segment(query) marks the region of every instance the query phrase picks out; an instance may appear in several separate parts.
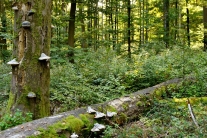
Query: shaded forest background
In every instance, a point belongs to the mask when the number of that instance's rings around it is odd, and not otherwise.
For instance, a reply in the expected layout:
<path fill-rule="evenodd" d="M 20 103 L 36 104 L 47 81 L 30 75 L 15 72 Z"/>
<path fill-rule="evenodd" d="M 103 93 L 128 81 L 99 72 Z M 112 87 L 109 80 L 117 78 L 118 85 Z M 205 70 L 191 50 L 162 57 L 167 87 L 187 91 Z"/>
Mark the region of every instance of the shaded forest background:
<path fill-rule="evenodd" d="M 50 84 L 50 88 L 51 114 L 54 114 L 101 102 L 107 101 L 159 83 L 170 79 L 189 76 L 193 76 L 196 79 L 185 82 L 180 86 L 166 91 L 174 93 L 169 98 L 198 97 L 206 97 L 207 83 L 206 69 L 207 63 L 207 56 L 205 52 L 207 48 L 207 35 L 206 31 L 207 25 L 207 3 L 203 0 L 109 0 L 92 0 L 88 1 L 80 0 L 54 0 L 52 3 L 52 14 L 47 16 L 52 16 L 52 20 L 51 31 L 52 29 L 50 52 L 51 59 L 50 64 L 51 79 Z M 13 46 L 16 35 L 14 31 L 15 2 L 7 0 L 1 0 L 0 7 L 0 77 L 0 106 L 1 128 L 4 129 L 11 126 L 5 126 L 4 121 L 6 122 L 4 116 L 9 96 L 11 78 L 9 73 L 11 69 L 6 63 L 15 56 Z M 172 107 L 170 103 L 156 103 L 152 110 L 159 113 L 153 115 L 148 118 L 142 118 L 141 122 L 151 122 L 148 124 L 153 124 L 153 117 L 163 116 L 166 111 L 164 107 Z M 206 103 L 201 103 L 204 105 L 196 109 L 196 113 L 200 113 L 200 125 L 207 120 L 204 116 L 206 109 Z M 153 133 L 154 137 L 159 135 L 153 132 L 163 126 L 157 122 L 158 126 L 153 130 L 146 131 L 147 134 Z M 181 135 L 186 136 L 189 132 L 192 124 L 186 121 L 185 127 L 189 128 Z M 114 132 L 112 128 L 108 127 L 105 136 L 111 137 Z M 193 131 L 196 136 L 201 133 L 197 130 Z M 178 129 L 173 126 L 173 135 Z M 206 126 L 201 126 L 204 132 L 206 132 Z M 182 124 L 184 122 L 176 120 L 175 122 Z M 170 114 L 178 111 L 170 110 Z M 17 115 L 21 116 L 21 112 L 17 111 Z M 163 108 L 163 113 L 157 107 Z M 22 120 L 16 123 L 24 122 L 26 120 Z M 161 130 L 161 134 L 166 133 Z M 186 111 L 183 108 L 182 112 Z"/>

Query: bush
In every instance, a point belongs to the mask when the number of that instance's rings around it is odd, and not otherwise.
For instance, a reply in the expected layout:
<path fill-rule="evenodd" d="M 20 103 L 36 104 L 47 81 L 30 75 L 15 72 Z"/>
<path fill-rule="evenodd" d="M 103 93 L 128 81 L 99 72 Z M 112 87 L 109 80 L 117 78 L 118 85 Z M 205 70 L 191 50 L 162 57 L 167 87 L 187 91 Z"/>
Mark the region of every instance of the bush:
<path fill-rule="evenodd" d="M 10 86 L 11 82 L 10 84 L 11 80 L 11 76 L 9 72 L 11 71 L 11 67 L 4 64 L 1 64 L 0 67 L 0 116 L 2 115 L 5 107 L 6 107 L 7 101 L 9 97 Z"/>
<path fill-rule="evenodd" d="M 25 113 L 25 115 L 23 115 L 23 113 L 19 110 L 18 110 L 13 114 L 15 115 L 5 114 L 2 118 L 0 124 L 0 130 L 4 130 L 10 128 L 14 126 L 20 125 L 21 124 L 32 120 L 32 113 Z"/>
<path fill-rule="evenodd" d="M 124 65 L 128 64 L 125 60 L 117 58 L 115 52 L 102 49 L 103 50 L 99 50 L 95 52 L 89 51 L 88 52 L 76 51 L 76 64 L 65 63 L 64 65 L 59 65 L 57 64 L 52 66 L 51 73 L 51 100 L 54 106 L 61 107 L 61 111 L 71 110 L 75 108 L 92 104 L 98 103 L 123 95 L 125 88 L 122 84 L 122 77 L 128 67 Z"/>

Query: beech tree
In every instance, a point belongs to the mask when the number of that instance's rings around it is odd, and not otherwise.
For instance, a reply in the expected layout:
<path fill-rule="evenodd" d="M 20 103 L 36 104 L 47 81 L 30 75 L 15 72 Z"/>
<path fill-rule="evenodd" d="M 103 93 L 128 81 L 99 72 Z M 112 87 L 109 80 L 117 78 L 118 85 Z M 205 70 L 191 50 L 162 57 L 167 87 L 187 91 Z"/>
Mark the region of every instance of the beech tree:
<path fill-rule="evenodd" d="M 207 49 L 207 6 L 203 6 L 203 15 L 204 29 L 204 51 L 206 51 Z"/>
<path fill-rule="evenodd" d="M 76 5 L 76 1 L 74 0 L 71 1 L 70 17 L 69 23 L 68 38 L 69 50 L 68 54 L 69 58 L 69 62 L 74 63 L 74 51 L 73 51 L 75 39 L 74 37 L 75 33 L 75 19 Z"/>
<path fill-rule="evenodd" d="M 163 37 L 165 44 L 166 48 L 170 47 L 169 46 L 169 42 L 170 28 L 169 23 L 170 25 L 169 18 L 169 4 L 170 6 L 169 0 L 165 0 L 163 1 L 164 5 L 163 3 L 164 8 L 163 6 L 164 18 L 164 39 Z"/>
<path fill-rule="evenodd" d="M 6 39 L 4 36 L 4 33 L 6 33 L 6 15 L 5 8 L 5 4 L 4 0 L 2 0 L 0 4 L 0 22 L 1 20 L 0 29 L 0 50 L 1 52 L 0 57 L 3 57 L 2 53 L 6 50 L 7 50 Z"/>
<path fill-rule="evenodd" d="M 36 0 L 30 1 L 20 0 L 17 2 L 13 3 L 12 8 L 15 12 L 14 21 L 14 33 L 15 33 L 13 57 L 16 58 L 17 63 L 13 64 L 13 61 L 7 63 L 12 65 L 12 74 L 11 91 L 9 96 L 9 100 L 8 104 L 7 111 L 13 113 L 18 109 L 25 113 L 25 112 L 29 112 L 33 113 L 34 119 L 44 117 L 50 115 L 49 87 L 50 81 L 49 55 L 50 53 L 51 31 L 51 14 L 52 0 Z M 40 55 L 45 56 L 40 58 Z M 47 56 L 43 55 L 46 54 Z"/>

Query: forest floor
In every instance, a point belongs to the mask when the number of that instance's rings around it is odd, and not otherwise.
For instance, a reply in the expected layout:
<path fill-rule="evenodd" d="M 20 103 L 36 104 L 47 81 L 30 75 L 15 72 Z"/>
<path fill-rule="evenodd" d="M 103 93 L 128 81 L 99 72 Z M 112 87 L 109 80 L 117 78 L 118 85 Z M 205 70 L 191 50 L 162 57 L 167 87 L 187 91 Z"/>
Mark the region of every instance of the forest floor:
<path fill-rule="evenodd" d="M 132 122 L 127 123 L 121 127 L 114 128 L 110 127 L 106 130 L 104 137 L 105 138 L 111 138 L 109 137 L 118 138 L 166 138 L 164 137 L 173 138 L 177 138 L 177 137 L 181 138 L 185 137 L 186 138 L 206 138 L 207 136 L 207 102 L 202 101 L 195 103 L 192 102 L 191 106 L 193 111 L 193 113 L 196 119 L 197 127 L 193 120 L 189 110 L 187 104 L 181 103 L 176 101 L 186 101 L 186 97 L 181 99 L 177 99 L 175 100 L 169 99 L 158 101 L 158 103 L 150 109 L 147 113 L 143 114 L 136 120 Z M 193 100 L 197 99 L 194 96 Z"/>

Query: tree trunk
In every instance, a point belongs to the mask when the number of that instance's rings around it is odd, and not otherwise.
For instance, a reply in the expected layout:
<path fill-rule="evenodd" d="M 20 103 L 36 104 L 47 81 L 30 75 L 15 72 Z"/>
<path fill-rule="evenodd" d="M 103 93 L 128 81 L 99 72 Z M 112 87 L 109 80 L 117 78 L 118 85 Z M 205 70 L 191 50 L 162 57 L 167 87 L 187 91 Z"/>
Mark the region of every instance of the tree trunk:
<path fill-rule="evenodd" d="M 130 0 L 128 0 L 127 8 L 128 18 L 128 37 L 127 35 L 128 39 L 128 57 L 130 60 L 131 56 L 131 29 L 130 31 L 131 23 L 131 7 Z"/>
<path fill-rule="evenodd" d="M 142 45 L 142 9 L 141 5 L 142 5 L 141 1 L 139 1 L 139 49 Z"/>
<path fill-rule="evenodd" d="M 164 40 L 166 48 L 169 48 L 169 30 L 170 32 L 169 23 L 169 0 L 164 0 L 164 5 L 163 3 L 164 8 L 163 6 L 164 12 Z"/>
<path fill-rule="evenodd" d="M 98 0 L 95 1 L 95 6 L 93 6 L 94 16 L 93 14 L 94 18 L 93 31 L 93 38 L 94 44 L 93 42 L 94 47 L 94 51 L 97 51 L 98 47 L 98 26 L 99 20 L 97 19 L 99 19 L 98 15 L 99 17 L 98 12 Z"/>
<path fill-rule="evenodd" d="M 14 27 L 15 31 L 18 35 L 18 39 L 15 39 L 14 47 L 17 49 L 13 56 L 19 61 L 19 66 L 12 66 L 12 75 L 11 90 L 7 109 L 13 113 L 18 109 L 24 112 L 24 113 L 29 112 L 33 113 L 34 119 L 44 117 L 50 115 L 50 105 L 49 94 L 50 74 L 49 61 L 39 60 L 41 53 L 44 53 L 49 56 L 50 52 L 51 30 L 51 11 L 52 1 L 50 0 L 44 1 L 46 0 L 34 0 L 31 2 L 23 3 L 25 2 L 22 0 L 17 3 L 18 9 L 15 13 L 16 22 Z M 22 26 L 23 21 L 30 21 L 30 26 Z M 29 16 L 28 13 L 33 8 L 36 12 L 32 15 Z M 31 93 L 37 97 L 29 98 L 27 94 L 32 94 Z"/>
<path fill-rule="evenodd" d="M 74 63 L 74 49 L 75 37 L 74 39 L 75 31 L 75 16 L 76 8 L 76 4 L 75 0 L 72 0 L 71 3 L 70 16 L 69 25 L 68 38 L 69 50 L 68 54 L 69 60 L 69 62 Z"/>
<path fill-rule="evenodd" d="M 1 26 L 1 30 L 0 31 L 3 35 L 0 35 L 0 56 L 4 61 L 4 54 L 3 56 L 4 51 L 8 50 L 7 49 L 6 40 L 7 39 L 3 37 L 4 33 L 6 33 L 6 26 L 7 28 L 6 23 L 7 25 L 6 20 L 6 14 L 5 9 L 4 0 L 0 3 L 0 14 Z"/>
<path fill-rule="evenodd" d="M 82 4 L 80 4 L 79 8 L 80 16 L 81 20 L 80 18 L 81 22 L 81 30 L 83 34 L 83 36 L 81 38 L 81 47 L 85 50 L 83 51 L 88 51 L 86 50 L 87 46 L 86 39 L 85 24 L 84 21 L 85 15 L 83 13 L 83 9 L 84 5 Z"/>
<path fill-rule="evenodd" d="M 189 11 L 188 4 L 188 0 L 186 0 L 186 4 L 187 8 L 186 7 L 187 18 L 186 22 L 187 26 L 187 42 L 189 43 L 187 43 L 190 48 L 190 22 Z"/>
<path fill-rule="evenodd" d="M 204 30 L 204 51 L 207 51 L 207 6 L 204 6 L 203 9 L 203 16 Z"/>
<path fill-rule="evenodd" d="M 175 42 L 179 36 L 178 33 L 178 27 L 179 13 L 179 4 L 178 0 L 176 0 L 175 3 L 176 14 L 175 23 L 175 27 L 174 38 Z"/>
<path fill-rule="evenodd" d="M 146 7 L 145 12 L 146 10 L 145 17 L 146 17 L 145 21 L 146 19 L 145 24 L 145 43 L 148 43 L 149 36 L 148 31 L 149 26 L 148 28 L 149 24 L 149 3 L 147 0 L 145 6 L 146 4 Z"/>

